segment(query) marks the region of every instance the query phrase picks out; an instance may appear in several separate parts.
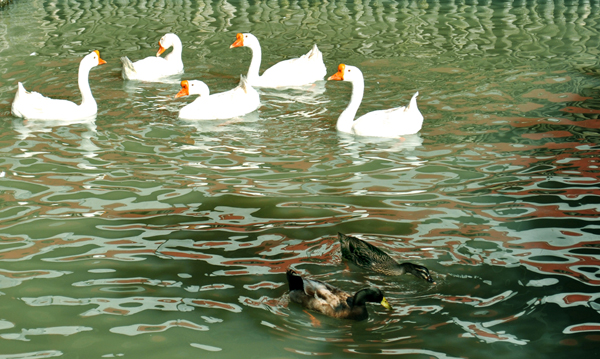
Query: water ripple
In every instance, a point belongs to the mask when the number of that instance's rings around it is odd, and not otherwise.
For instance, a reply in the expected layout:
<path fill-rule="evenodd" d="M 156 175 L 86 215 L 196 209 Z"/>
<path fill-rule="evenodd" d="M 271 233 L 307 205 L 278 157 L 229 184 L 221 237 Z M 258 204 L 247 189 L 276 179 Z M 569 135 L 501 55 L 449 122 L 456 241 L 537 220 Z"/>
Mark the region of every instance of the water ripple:
<path fill-rule="evenodd" d="M 491 356 L 579 355 L 587 358 L 597 351 L 599 323 L 589 319 L 600 311 L 597 233 L 599 169 L 598 14 L 598 2 L 311 1 L 198 0 L 160 3 L 141 0 L 124 5 L 114 1 L 66 2 L 11 2 L 0 11 L 0 162 L 0 289 L 4 311 L 0 333 L 11 358 L 99 355 L 113 357 L 164 349 L 165 340 L 177 345 L 175 356 L 190 357 L 200 350 L 244 357 L 250 349 L 258 357 L 300 355 L 355 356 L 359 354 L 428 356 L 438 358 L 479 357 L 482 349 Z M 359 66 L 365 75 L 365 95 L 358 114 L 405 104 L 416 90 L 425 120 L 421 133 L 399 139 L 358 138 L 336 133 L 335 121 L 350 100 L 349 84 L 323 81 L 311 87 L 261 91 L 261 108 L 251 115 L 227 121 L 190 122 L 177 119 L 177 112 L 189 99 L 173 100 L 180 84 L 122 83 L 118 57 L 125 55 L 138 59 L 155 54 L 158 38 L 169 30 L 178 33 L 184 44 L 185 77 L 204 80 L 214 93 L 231 89 L 248 69 L 250 52 L 229 50 L 237 32 L 253 31 L 263 46 L 263 70 L 276 62 L 304 54 L 315 42 L 323 52 L 329 76 L 340 62 Z M 308 312 L 288 299 L 284 272 L 289 267 L 353 292 L 367 285 L 380 286 L 395 309 L 390 312 L 371 304 L 366 322 L 350 323 Z M 98 48 L 109 64 L 91 71 L 90 82 L 100 110 L 95 120 L 76 123 L 25 121 L 9 115 L 17 81 L 48 96 L 80 101 L 75 79 L 80 56 Z M 336 232 L 354 234 L 382 248 L 398 261 L 427 265 L 438 285 L 432 286 L 412 276 L 386 277 L 358 270 L 341 259 Z M 224 333 L 245 333 L 235 343 Z M 54 350 L 46 350 L 46 335 L 52 335 Z M 117 349 L 107 350 L 104 344 L 110 335 Z M 278 339 L 262 346 L 267 337 Z"/>

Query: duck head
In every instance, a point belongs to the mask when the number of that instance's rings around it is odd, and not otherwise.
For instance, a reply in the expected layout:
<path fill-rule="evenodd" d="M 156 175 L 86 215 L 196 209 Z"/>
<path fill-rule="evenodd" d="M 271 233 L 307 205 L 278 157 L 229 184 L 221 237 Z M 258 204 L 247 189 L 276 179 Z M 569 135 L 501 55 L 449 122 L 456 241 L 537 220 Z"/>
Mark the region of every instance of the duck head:
<path fill-rule="evenodd" d="M 176 94 L 175 98 L 191 95 L 209 96 L 210 92 L 208 86 L 204 82 L 197 80 L 183 80 L 181 83 L 181 90 Z"/>
<path fill-rule="evenodd" d="M 357 67 L 343 64 L 338 65 L 338 71 L 334 74 L 328 78 L 328 80 L 349 81 L 353 81 L 354 79 L 358 79 L 363 77 L 362 72 Z"/>
<path fill-rule="evenodd" d="M 100 57 L 100 54 L 98 50 L 94 50 L 83 58 L 81 62 L 81 64 L 86 64 L 83 66 L 87 65 L 87 67 L 91 69 L 92 68 L 99 65 L 106 64 L 107 62 Z"/>
<path fill-rule="evenodd" d="M 353 298 L 353 305 L 363 305 L 367 302 L 380 303 L 385 309 L 391 310 L 392 308 L 383 294 L 378 288 L 372 287 L 368 287 L 356 292 Z"/>
<path fill-rule="evenodd" d="M 251 47 L 251 48 L 257 44 L 258 44 L 258 39 L 253 35 L 249 33 L 237 33 L 235 42 L 231 45 L 230 44 L 230 48 L 241 47 Z"/>
<path fill-rule="evenodd" d="M 172 33 L 167 33 L 160 39 L 158 43 L 159 45 L 159 49 L 156 55 L 158 57 L 168 49 L 176 44 L 181 42 L 178 37 L 178 36 Z"/>

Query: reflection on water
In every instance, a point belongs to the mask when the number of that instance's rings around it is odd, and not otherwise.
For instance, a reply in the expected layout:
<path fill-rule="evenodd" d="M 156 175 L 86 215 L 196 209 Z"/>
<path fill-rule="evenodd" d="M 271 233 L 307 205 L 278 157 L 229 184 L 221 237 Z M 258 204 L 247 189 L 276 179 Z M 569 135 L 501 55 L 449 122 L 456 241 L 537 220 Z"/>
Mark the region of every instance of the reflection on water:
<path fill-rule="evenodd" d="M 181 1 L 177 2 L 15 1 L 0 9 L 0 232 L 0 338 L 3 357 L 141 356 L 153 350 L 179 358 L 211 352 L 230 357 L 274 357 L 394 355 L 441 358 L 538 357 L 597 356 L 600 326 L 598 215 L 598 70 L 599 3 L 591 1 Z M 179 83 L 153 84 L 121 81 L 119 56 L 142 58 L 155 51 L 158 35 L 175 31 L 184 43 L 185 79 L 203 79 L 214 94 L 234 88 L 247 68 L 251 57 L 228 49 L 237 32 L 255 32 L 263 47 L 263 70 L 273 63 L 305 53 L 315 42 L 323 52 L 330 75 L 340 62 L 359 66 L 365 74 L 365 96 L 358 114 L 405 103 L 417 89 L 425 123 L 420 134 L 397 139 L 358 138 L 335 132 L 335 121 L 351 97 L 349 85 L 324 82 L 309 87 L 283 90 L 260 89 L 262 108 L 250 115 L 226 121 L 189 122 L 177 119 L 178 110 L 192 99 L 174 99 Z M 355 323 L 324 317 L 289 303 L 284 271 L 290 267 L 353 292 L 367 285 L 381 287 L 395 309 L 391 312 L 369 305 L 369 321 Z M 95 119 L 78 123 L 24 121 L 9 115 L 17 81 L 48 96 L 78 101 L 74 71 L 82 54 L 98 48 L 109 65 L 89 76 L 100 111 Z M 364 272 L 341 260 L 336 232 L 355 234 L 387 250 L 395 259 L 427 265 L 438 284 L 434 287 L 410 276 L 384 277 Z"/>

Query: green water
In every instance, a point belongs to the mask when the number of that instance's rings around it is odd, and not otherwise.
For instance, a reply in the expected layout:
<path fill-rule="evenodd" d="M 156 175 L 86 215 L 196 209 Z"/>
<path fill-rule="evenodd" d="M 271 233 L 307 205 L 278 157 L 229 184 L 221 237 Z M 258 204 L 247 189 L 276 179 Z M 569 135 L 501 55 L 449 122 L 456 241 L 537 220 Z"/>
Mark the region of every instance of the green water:
<path fill-rule="evenodd" d="M 14 0 L 0 8 L 0 358 L 188 358 L 193 356 L 228 358 L 299 358 L 316 355 L 334 358 L 394 357 L 413 358 L 593 358 L 600 353 L 599 169 L 600 5 L 598 1 L 152 1 L 48 1 Z M 302 89 L 260 90 L 262 106 L 257 112 L 242 119 L 193 123 L 178 120 L 177 111 L 192 99 L 174 99 L 180 84 L 123 82 L 120 71 L 120 56 L 136 60 L 156 54 L 158 39 L 167 32 L 177 33 L 183 42 L 184 78 L 205 80 L 213 93 L 232 89 L 247 70 L 251 57 L 249 49 L 229 49 L 237 32 L 252 32 L 262 43 L 264 69 L 281 60 L 301 56 L 317 42 L 331 76 L 340 62 L 360 67 L 365 76 L 365 95 L 359 113 L 404 105 L 417 90 L 425 124 L 419 134 L 391 140 L 353 137 L 337 133 L 334 124 L 350 98 L 351 84 L 336 81 Z M 353 292 L 369 284 L 383 289 L 394 310 L 369 305 L 369 320 L 357 323 L 325 317 L 288 302 L 285 270 L 290 267 Z M 11 116 L 10 109 L 18 82 L 49 97 L 80 101 L 76 76 L 80 58 L 96 48 L 107 63 L 90 71 L 90 84 L 99 108 L 96 120 L 78 123 L 27 121 Z M 437 284 L 431 285 L 412 276 L 385 277 L 360 270 L 340 259 L 337 231 L 358 236 L 386 250 L 396 259 L 428 266 Z"/>

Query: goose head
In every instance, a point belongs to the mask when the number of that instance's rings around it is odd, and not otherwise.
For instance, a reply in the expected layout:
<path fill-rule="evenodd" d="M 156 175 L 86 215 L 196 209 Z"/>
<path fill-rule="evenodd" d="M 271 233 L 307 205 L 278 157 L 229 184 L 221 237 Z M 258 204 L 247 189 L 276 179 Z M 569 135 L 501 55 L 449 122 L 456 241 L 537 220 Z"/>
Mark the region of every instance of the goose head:
<path fill-rule="evenodd" d="M 356 67 L 343 64 L 338 65 L 338 71 L 327 79 L 332 80 L 347 81 L 351 82 L 355 80 L 362 80 L 363 76 L 362 72 Z"/>
<path fill-rule="evenodd" d="M 172 33 L 166 33 L 159 41 L 159 49 L 156 55 L 157 57 L 159 56 L 169 48 L 172 47 L 177 44 L 180 44 L 181 42 L 178 36 Z"/>
<path fill-rule="evenodd" d="M 183 80 L 181 83 L 181 90 L 176 94 L 175 98 L 191 95 L 209 96 L 210 92 L 209 88 L 204 82 L 197 80 Z"/>
<path fill-rule="evenodd" d="M 259 42 L 257 38 L 253 35 L 249 33 L 238 33 L 236 36 L 236 40 L 230 47 L 230 48 L 241 47 L 247 47 L 254 48 L 257 46 L 259 46 Z"/>
<path fill-rule="evenodd" d="M 99 65 L 106 64 L 107 62 L 101 58 L 98 50 L 94 50 L 83 58 L 80 66 L 86 67 L 90 69 L 94 67 Z"/>

